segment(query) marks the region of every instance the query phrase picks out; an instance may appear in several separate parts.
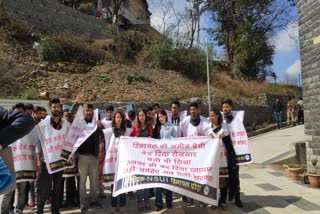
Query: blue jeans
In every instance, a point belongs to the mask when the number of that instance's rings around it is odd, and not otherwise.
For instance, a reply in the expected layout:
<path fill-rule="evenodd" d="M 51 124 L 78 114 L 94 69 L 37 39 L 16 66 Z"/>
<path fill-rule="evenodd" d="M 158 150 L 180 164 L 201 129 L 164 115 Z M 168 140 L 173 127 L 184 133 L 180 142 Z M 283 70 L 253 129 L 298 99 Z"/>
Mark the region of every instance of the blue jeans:
<path fill-rule="evenodd" d="M 147 202 L 149 201 L 149 197 L 150 189 L 141 189 L 143 190 L 138 190 L 136 193 L 137 202 L 142 202 L 143 199 L 145 201 L 143 202 Z"/>
<path fill-rule="evenodd" d="M 163 189 L 165 191 L 166 201 L 166 205 L 168 206 L 172 206 L 172 191 L 166 189 L 160 188 L 156 188 L 156 197 L 155 202 L 156 206 L 159 205 L 163 206 L 162 193 Z"/>
<path fill-rule="evenodd" d="M 278 128 L 282 128 L 282 112 L 274 112 L 277 124 Z"/>

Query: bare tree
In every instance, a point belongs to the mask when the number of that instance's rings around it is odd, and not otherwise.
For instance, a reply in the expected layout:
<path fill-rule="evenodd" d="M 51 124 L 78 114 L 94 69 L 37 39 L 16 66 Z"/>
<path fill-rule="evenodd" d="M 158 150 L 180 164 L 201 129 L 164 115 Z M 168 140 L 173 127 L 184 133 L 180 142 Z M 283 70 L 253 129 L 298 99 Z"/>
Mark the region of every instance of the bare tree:
<path fill-rule="evenodd" d="M 125 0 L 112 0 L 111 3 L 112 9 L 111 13 L 112 11 L 112 22 L 116 32 L 116 34 L 119 34 L 119 13 L 122 5 L 124 1 Z"/>

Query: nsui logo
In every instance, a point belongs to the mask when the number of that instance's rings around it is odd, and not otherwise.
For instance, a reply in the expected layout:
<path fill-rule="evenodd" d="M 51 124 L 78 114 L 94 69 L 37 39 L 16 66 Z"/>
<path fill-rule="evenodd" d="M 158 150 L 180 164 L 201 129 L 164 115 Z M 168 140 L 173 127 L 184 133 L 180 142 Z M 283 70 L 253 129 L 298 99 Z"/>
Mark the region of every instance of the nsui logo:
<path fill-rule="evenodd" d="M 209 187 L 207 186 L 205 186 L 204 191 L 204 195 L 208 195 L 209 193 Z"/>

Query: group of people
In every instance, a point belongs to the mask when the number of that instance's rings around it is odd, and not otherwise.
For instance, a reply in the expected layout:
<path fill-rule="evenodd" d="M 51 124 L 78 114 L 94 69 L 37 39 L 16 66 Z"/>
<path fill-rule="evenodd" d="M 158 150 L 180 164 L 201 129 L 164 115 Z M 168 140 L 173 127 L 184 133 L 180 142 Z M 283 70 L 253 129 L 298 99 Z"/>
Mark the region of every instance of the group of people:
<path fill-rule="evenodd" d="M 34 168 L 37 177 L 35 182 L 24 181 L 17 184 L 17 196 L 15 213 L 23 213 L 25 206 L 37 207 L 37 213 L 42 214 L 47 201 L 51 202 L 51 213 L 58 214 L 60 208 L 65 207 L 69 208 L 80 207 L 82 213 L 86 213 L 90 209 L 98 209 L 103 207 L 98 198 L 106 197 L 103 184 L 103 168 L 106 149 L 106 143 L 123 136 L 144 137 L 163 139 L 181 137 L 208 136 L 216 138 L 221 138 L 227 152 L 228 178 L 220 178 L 220 192 L 219 207 L 226 210 L 226 200 L 229 193 L 229 201 L 235 200 L 235 204 L 239 207 L 243 207 L 240 194 L 239 167 L 236 160 L 236 154 L 233 145 L 228 124 L 233 121 L 232 109 L 233 105 L 232 100 L 228 99 L 222 103 L 222 109 L 212 109 L 208 118 L 201 116 L 198 103 L 190 103 L 189 110 L 190 116 L 181 114 L 179 101 L 172 101 L 169 111 L 161 109 L 159 104 L 155 104 L 147 109 L 140 109 L 136 112 L 132 111 L 127 112 L 122 108 L 115 109 L 112 105 L 106 108 L 106 118 L 100 118 L 96 121 L 97 129 L 81 145 L 77 150 L 75 157 L 76 163 L 76 168 L 49 173 L 47 156 L 43 151 L 43 143 L 39 137 L 32 142 L 27 142 L 36 147 L 35 152 L 35 163 Z M 67 110 L 62 110 L 63 101 L 57 98 L 50 100 L 48 105 L 51 115 L 47 116 L 45 109 L 29 104 L 16 104 L 13 108 L 13 112 L 19 112 L 32 116 L 39 130 L 52 130 L 63 135 L 67 133 L 80 105 L 83 106 L 85 124 L 92 123 L 94 116 L 94 109 L 92 104 L 88 103 L 83 104 L 79 95 L 71 108 Z M 150 198 L 155 196 L 154 210 L 159 211 L 164 209 L 163 194 L 165 195 L 165 203 L 167 208 L 173 208 L 172 191 L 160 188 L 139 190 L 135 192 L 138 211 L 150 210 L 154 207 L 150 203 Z M 126 213 L 126 194 L 122 194 L 116 197 L 111 196 L 111 213 Z M 1 213 L 6 214 L 12 211 L 15 195 L 13 191 L 5 193 L 1 206 Z M 187 207 L 193 205 L 194 200 L 186 196 L 181 196 Z M 90 195 L 88 198 L 86 189 L 87 177 L 90 181 Z M 78 171 L 78 176 L 66 176 L 70 170 Z M 64 201 L 64 191 L 66 196 Z M 202 203 L 202 207 L 207 205 Z"/>
<path fill-rule="evenodd" d="M 293 125 L 294 126 L 297 124 L 304 124 L 304 114 L 303 99 L 301 96 L 298 101 L 296 100 L 295 96 L 291 96 L 293 97 L 288 97 L 288 102 L 287 100 L 286 108 L 279 99 L 280 98 L 276 98 L 275 101 L 272 106 L 272 110 L 274 113 L 278 129 L 279 129 L 283 128 L 284 114 L 286 114 L 287 122 L 287 126 Z"/>

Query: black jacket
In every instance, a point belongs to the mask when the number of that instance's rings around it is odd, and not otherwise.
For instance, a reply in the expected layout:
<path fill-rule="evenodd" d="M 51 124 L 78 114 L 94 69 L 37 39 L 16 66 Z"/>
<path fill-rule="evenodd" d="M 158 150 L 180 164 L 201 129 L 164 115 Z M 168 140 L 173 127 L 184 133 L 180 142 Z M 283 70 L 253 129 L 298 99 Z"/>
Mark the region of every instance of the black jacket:
<path fill-rule="evenodd" d="M 33 118 L 21 112 L 14 111 L 5 109 L 2 107 L 0 107 L 0 143 L 4 148 L 27 134 L 33 129 L 36 124 Z"/>

